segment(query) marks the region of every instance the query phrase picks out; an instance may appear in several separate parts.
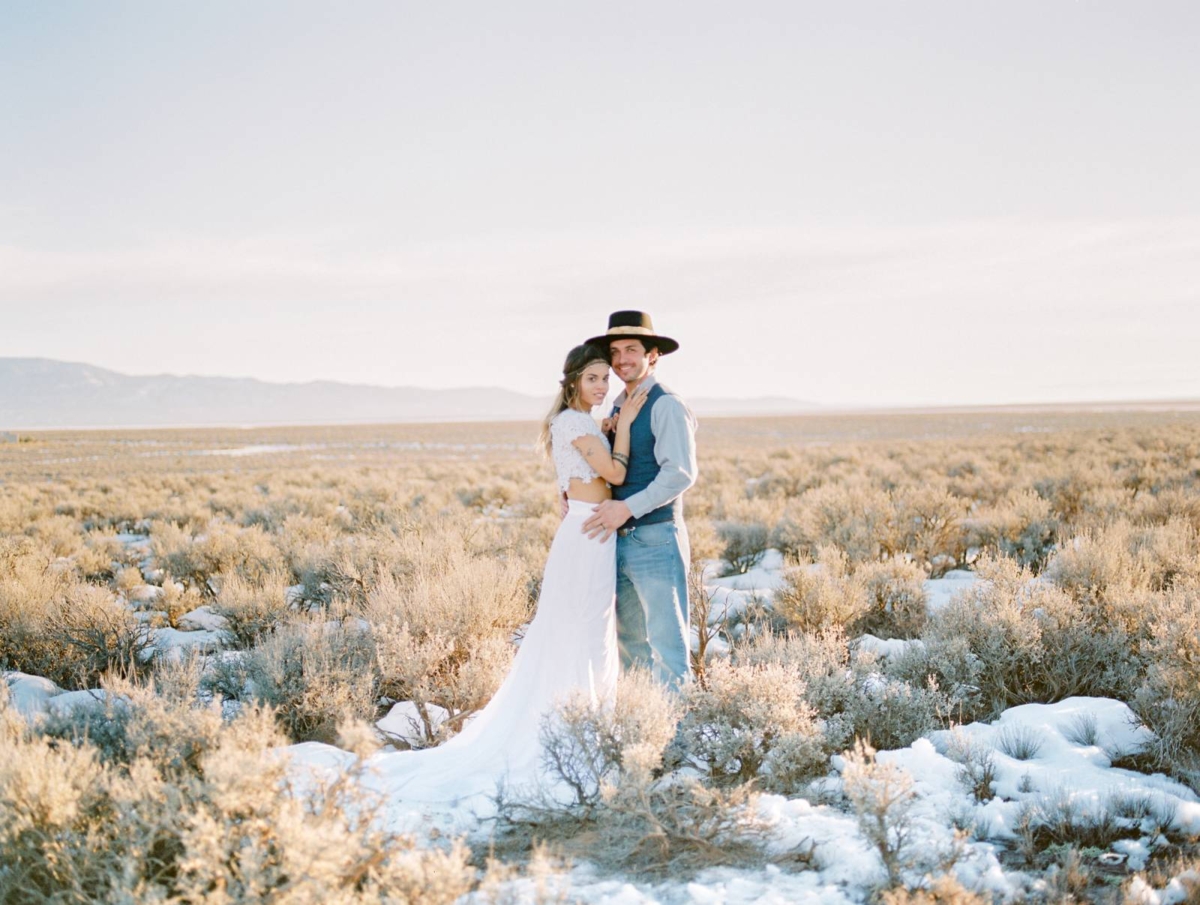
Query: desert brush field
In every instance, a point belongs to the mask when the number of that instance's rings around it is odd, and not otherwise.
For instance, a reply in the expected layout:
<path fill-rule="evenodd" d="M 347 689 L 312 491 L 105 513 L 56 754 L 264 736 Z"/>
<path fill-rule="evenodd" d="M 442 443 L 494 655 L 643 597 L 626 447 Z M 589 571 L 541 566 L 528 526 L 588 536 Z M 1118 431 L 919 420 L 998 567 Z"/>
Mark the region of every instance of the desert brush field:
<path fill-rule="evenodd" d="M 535 424 L 513 423 L 29 433 L 0 446 L 0 867 L 2 902 L 573 902 L 1053 902 L 1180 903 L 1200 899 L 1200 410 L 1003 410 L 701 420 L 699 481 L 685 498 L 691 542 L 694 682 L 674 698 L 640 675 L 627 676 L 612 710 L 568 700 L 542 733 L 548 762 L 576 790 L 572 803 L 499 791 L 487 819 L 409 811 L 371 789 L 371 764 L 399 749 L 434 746 L 457 732 L 499 686 L 536 603 L 542 569 L 558 518 L 552 467 L 534 452 Z"/>

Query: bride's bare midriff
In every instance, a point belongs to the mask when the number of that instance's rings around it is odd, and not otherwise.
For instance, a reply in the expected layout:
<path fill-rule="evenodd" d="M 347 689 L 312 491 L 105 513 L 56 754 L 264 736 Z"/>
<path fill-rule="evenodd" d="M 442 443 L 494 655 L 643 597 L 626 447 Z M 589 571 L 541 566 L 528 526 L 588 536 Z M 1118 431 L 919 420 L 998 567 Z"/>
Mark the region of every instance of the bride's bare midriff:
<path fill-rule="evenodd" d="M 576 478 L 570 480 L 567 495 L 568 499 L 597 503 L 612 499 L 611 489 L 604 479 L 598 477 L 588 482 L 584 482 Z"/>

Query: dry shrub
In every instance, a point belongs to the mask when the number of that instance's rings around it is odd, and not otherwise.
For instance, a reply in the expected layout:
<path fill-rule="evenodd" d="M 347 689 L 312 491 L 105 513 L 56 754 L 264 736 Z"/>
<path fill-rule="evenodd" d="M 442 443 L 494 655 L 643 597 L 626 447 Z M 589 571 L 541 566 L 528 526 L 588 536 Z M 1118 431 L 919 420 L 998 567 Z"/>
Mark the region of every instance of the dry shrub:
<path fill-rule="evenodd" d="M 286 565 L 286 573 L 296 576 L 296 580 L 304 586 L 304 599 L 325 601 L 322 585 L 328 586 L 332 565 L 341 546 L 349 536 L 336 519 L 338 515 L 336 511 L 327 519 L 301 513 L 288 514 L 274 538 Z"/>
<path fill-rule="evenodd" d="M 680 712 L 679 701 L 644 670 L 635 670 L 621 675 L 613 703 L 594 702 L 582 695 L 573 695 L 542 721 L 540 734 L 543 750 L 543 764 L 551 774 L 563 782 L 572 795 L 570 806 L 585 813 L 601 805 L 605 796 L 624 774 L 659 767 L 664 749 L 675 735 Z"/>
<path fill-rule="evenodd" d="M 1048 850 L 1064 846 L 1106 849 L 1119 839 L 1139 837 L 1142 833 L 1136 822 L 1120 818 L 1111 807 L 1111 798 L 1092 801 L 1082 800 L 1064 788 L 1025 803 L 1017 823 L 1021 851 L 1033 863 L 1045 859 Z"/>
<path fill-rule="evenodd" d="M 1149 750 L 1156 763 L 1187 779 L 1194 789 L 1200 790 L 1200 582 L 1190 582 L 1176 587 L 1159 599 L 1157 608 L 1146 615 L 1149 623 L 1149 638 L 1144 642 L 1148 666 L 1144 680 L 1130 704 L 1138 716 L 1155 734 Z"/>
<path fill-rule="evenodd" d="M 854 563 L 878 560 L 889 541 L 892 506 L 886 492 L 860 481 L 844 483 L 828 483 L 805 492 L 799 499 L 793 518 L 796 522 L 794 538 L 780 539 L 784 546 L 790 546 L 802 555 L 817 556 L 822 547 L 835 547 Z"/>
<path fill-rule="evenodd" d="M 186 725 L 197 713 L 149 718 L 148 724 L 178 728 L 195 744 L 182 759 L 179 746 L 129 742 L 122 750 L 133 753 L 130 760 L 108 761 L 90 743 L 66 744 L 32 734 L 0 698 L 0 863 L 0 900 L 16 903 L 88 903 L 98 901 L 256 902 L 260 901 L 413 902 L 450 903 L 471 889 L 475 880 L 466 849 L 456 844 L 445 850 L 417 848 L 412 840 L 381 830 L 375 805 L 357 793 L 352 773 L 299 794 L 290 790 L 287 761 L 271 751 L 282 743 L 269 712 L 249 708 L 231 723 L 200 715 L 207 732 L 187 731 Z M 140 697 L 129 706 L 155 705 Z"/>
<path fill-rule="evenodd" d="M 1091 603 L 1108 600 L 1149 584 L 1144 566 L 1134 553 L 1133 528 L 1128 522 L 1120 522 L 1102 529 L 1090 531 L 1066 541 L 1046 566 L 1045 576 L 1078 600 Z"/>
<path fill-rule="evenodd" d="M 827 751 L 839 750 L 856 737 L 868 739 L 884 748 L 902 747 L 944 723 L 953 710 L 952 701 L 928 674 L 912 669 L 903 672 L 865 652 L 852 653 L 844 632 L 831 628 L 820 633 L 765 634 L 735 648 L 735 662 L 743 664 L 774 663 L 796 671 L 804 687 L 804 698 L 820 720 Z"/>
<path fill-rule="evenodd" d="M 65 570 L 53 567 L 53 556 L 31 540 L 18 538 L 0 538 L 0 667 L 31 672 L 47 659 L 43 640 L 53 601 L 66 595 L 75 584 Z"/>
<path fill-rule="evenodd" d="M 862 738 L 883 749 L 894 749 L 908 746 L 915 740 L 944 725 L 953 712 L 951 699 L 941 691 L 935 679 L 929 678 L 924 685 L 878 671 L 871 658 L 859 656 L 854 663 L 852 686 L 842 686 L 847 694 L 842 699 L 837 714 L 855 738 Z"/>
<path fill-rule="evenodd" d="M 379 694 L 373 644 L 369 633 L 356 620 L 348 619 L 343 622 L 308 621 L 290 624 L 280 629 L 239 660 L 236 668 L 243 677 L 242 686 L 247 690 L 241 695 L 274 708 L 280 724 L 293 740 L 335 742 L 339 725 L 351 719 L 374 720 Z M 227 681 L 225 687 L 231 690 L 239 683 Z"/>
<path fill-rule="evenodd" d="M 804 462 L 791 460 L 792 451 L 788 449 L 772 451 L 771 460 L 764 471 L 759 475 L 753 487 L 753 496 L 760 498 L 795 498 L 821 483 L 821 474 Z"/>
<path fill-rule="evenodd" d="M 919 636 L 927 620 L 927 603 L 924 587 L 925 571 L 915 564 L 899 560 L 890 560 L 885 562 L 863 564 L 856 570 L 855 579 L 864 585 L 871 605 L 868 613 L 861 621 L 861 629 L 882 638 L 913 638 Z"/>
<path fill-rule="evenodd" d="M 114 535 L 105 531 L 89 531 L 85 537 L 83 547 L 71 557 L 75 571 L 86 580 L 94 582 L 105 581 L 115 576 L 122 563 L 130 560 L 133 556 L 117 539 Z"/>
<path fill-rule="evenodd" d="M 705 566 L 693 559 L 688 574 L 688 592 L 690 612 L 690 621 L 696 632 L 696 639 L 690 655 L 694 679 L 703 683 L 709 661 L 718 654 L 714 643 L 732 637 L 732 625 L 745 613 L 744 609 L 731 616 L 728 597 L 719 604 L 715 603 L 716 589 L 711 586 L 706 587 L 704 582 Z"/>
<path fill-rule="evenodd" d="M 597 823 L 597 835 L 604 840 L 605 851 L 598 852 L 590 844 L 585 852 L 625 872 L 630 869 L 649 876 L 674 879 L 721 865 L 749 866 L 765 860 L 765 847 L 773 827 L 756 813 L 756 794 L 747 786 L 724 789 L 711 788 L 691 778 L 667 781 L 649 779 L 650 774 L 645 771 L 616 787 Z M 798 852 L 801 859 L 812 852 Z"/>
<path fill-rule="evenodd" d="M 104 674 L 115 672 L 132 675 L 146 670 L 151 644 L 148 629 L 104 589 L 80 585 L 55 603 L 46 626 L 45 661 L 34 672 L 64 687 L 93 687 Z"/>
<path fill-rule="evenodd" d="M 507 674 L 514 656 L 514 647 L 507 639 L 496 636 L 467 639 L 438 634 L 414 635 L 407 624 L 390 621 L 373 627 L 372 634 L 375 647 L 382 692 L 389 700 L 405 700 L 413 702 L 422 721 L 420 746 L 435 745 L 457 731 L 470 716 L 486 705 Z M 449 715 L 445 720 L 435 722 L 430 713 L 431 705 L 445 709 Z"/>
<path fill-rule="evenodd" d="M 522 496 L 521 488 L 516 481 L 505 478 L 491 478 L 481 480 L 457 492 L 458 499 L 464 507 L 476 510 L 484 514 L 490 514 L 502 510 L 506 510 L 515 505 Z"/>
<path fill-rule="evenodd" d="M 204 605 L 206 599 L 199 589 L 192 587 L 186 587 L 168 578 L 161 584 L 162 594 L 150 606 L 157 610 L 165 613 L 168 623 L 173 627 L 177 627 L 181 618 L 188 613 Z"/>
<path fill-rule="evenodd" d="M 1074 450 L 1068 450 L 1068 455 L 1062 457 L 1068 464 L 1064 471 L 1046 476 L 1035 481 L 1034 490 L 1049 502 L 1054 515 L 1063 525 L 1080 524 L 1088 512 L 1095 492 L 1108 486 L 1111 477 L 1095 462 L 1069 455 Z"/>
<path fill-rule="evenodd" d="M 825 772 L 831 751 L 815 711 L 805 699 L 806 687 L 798 667 L 771 662 L 738 666 L 719 659 L 710 664 L 703 683 L 692 683 L 683 689 L 683 716 L 678 730 L 686 761 L 701 771 L 708 781 L 722 787 L 759 780 L 767 790 L 786 793 L 795 791 L 800 784 Z"/>
<path fill-rule="evenodd" d="M 1034 702 L 1053 702 L 1075 695 L 1124 697 L 1135 687 L 1141 669 L 1122 622 L 1103 607 L 1082 605 L 1063 590 L 1043 580 L 1035 580 L 1029 571 L 1010 559 L 985 559 L 978 567 L 981 580 L 931 617 L 924 638 L 930 660 L 955 665 L 950 675 L 942 676 L 942 685 L 957 684 L 968 670 L 975 675 L 983 714 L 997 715 L 1012 705 Z M 965 652 L 978 661 L 978 668 L 964 666 L 961 661 Z"/>
<path fill-rule="evenodd" d="M 568 873 L 571 867 L 570 862 L 557 855 L 549 843 L 535 841 L 529 851 L 523 870 L 492 857 L 487 858 L 483 877 L 479 880 L 478 891 L 471 901 L 478 901 L 482 905 L 565 905 L 569 902 L 570 880 Z"/>
<path fill-rule="evenodd" d="M 139 568 L 135 566 L 127 566 L 119 569 L 114 578 L 114 583 L 117 591 L 125 594 L 137 587 L 146 583 Z"/>
<path fill-rule="evenodd" d="M 1099 602 L 1112 605 L 1138 591 L 1163 592 L 1178 583 L 1200 581 L 1200 533 L 1189 523 L 1174 518 L 1163 525 L 1136 526 L 1124 520 L 1086 532 L 1065 544 L 1048 565 L 1046 574 L 1082 602 Z"/>
<path fill-rule="evenodd" d="M 835 626 L 816 632 L 764 632 L 734 647 L 733 660 L 736 664 L 749 666 L 763 664 L 783 665 L 796 670 L 809 691 L 830 676 L 845 673 L 850 661 L 850 646 L 844 629 Z"/>
<path fill-rule="evenodd" d="M 801 526 L 801 513 L 805 510 L 798 499 L 789 499 L 784 504 L 779 519 L 772 529 L 769 540 L 770 546 L 780 551 L 787 559 L 799 559 L 804 557 L 809 549 L 809 541 Z"/>
<path fill-rule="evenodd" d="M 850 570 L 850 559 L 845 552 L 837 548 L 828 546 L 820 548 L 816 562 L 802 563 L 787 570 L 784 576 L 784 586 L 775 592 L 774 610 L 791 627 L 801 632 L 813 632 L 831 628 L 841 628 L 856 635 L 870 612 L 870 602 L 866 586 Z"/>
<path fill-rule="evenodd" d="M 842 775 L 844 792 L 853 806 L 861 831 L 879 855 L 888 876 L 889 885 L 895 887 L 901 883 L 901 872 L 912 860 L 912 808 L 916 801 L 912 778 L 907 772 L 891 763 L 880 763 L 875 758 L 875 749 L 860 741 L 853 750 L 846 753 Z"/>
<path fill-rule="evenodd" d="M 986 667 L 985 662 L 972 651 L 970 638 L 938 635 L 934 641 L 932 630 L 927 626 L 922 645 L 911 646 L 900 656 L 887 659 L 885 666 L 888 676 L 901 679 L 916 687 L 927 687 L 933 681 L 943 699 L 941 715 L 956 722 L 967 722 L 988 717 L 991 712 L 984 706 L 981 676 Z"/>
<path fill-rule="evenodd" d="M 994 749 L 990 746 L 977 741 L 956 727 L 952 732 L 943 752 L 946 756 L 957 764 L 956 778 L 977 803 L 984 803 L 991 800 L 995 795 L 994 783 L 997 777 Z"/>
<path fill-rule="evenodd" d="M 721 522 L 716 527 L 717 535 L 723 546 L 721 556 L 727 567 L 726 574 L 744 574 L 759 563 L 769 548 L 770 533 L 765 523 L 759 522 Z"/>
<path fill-rule="evenodd" d="M 77 518 L 64 514 L 59 514 L 41 519 L 27 526 L 24 534 L 33 539 L 55 557 L 68 557 L 83 549 L 84 543 L 83 532 Z"/>
<path fill-rule="evenodd" d="M 1200 497 L 1193 488 L 1176 487 L 1162 490 L 1155 494 L 1147 494 L 1137 498 L 1137 506 L 1132 509 L 1132 514 L 1138 522 L 1146 524 L 1165 524 L 1174 520 L 1182 521 L 1200 532 Z"/>
<path fill-rule="evenodd" d="M 927 573 L 937 577 L 949 569 L 964 562 L 966 554 L 966 534 L 962 519 L 966 509 L 966 502 L 954 496 L 942 485 L 919 483 L 893 493 L 893 531 L 888 535 L 883 552 L 890 557 L 906 554 L 912 557 Z"/>
<path fill-rule="evenodd" d="M 523 833 L 554 840 L 568 853 L 575 852 L 604 867 L 674 878 L 720 864 L 740 864 L 761 858 L 768 827 L 755 813 L 754 798 L 747 785 L 729 790 L 706 787 L 695 780 L 676 776 L 656 778 L 662 769 L 664 748 L 675 733 L 676 699 L 645 674 L 637 673 L 621 678 L 615 706 L 592 704 L 579 697 L 567 702 L 543 723 L 544 764 L 566 795 L 545 789 L 538 793 L 499 797 L 499 811 L 508 835 Z"/>
<path fill-rule="evenodd" d="M 1059 522 L 1052 513 L 1050 503 L 1028 488 L 1009 492 L 993 507 L 983 513 L 971 523 L 974 530 L 973 543 L 991 554 L 1014 559 L 1022 565 L 1039 572 L 1054 549 L 1059 528 Z"/>
<path fill-rule="evenodd" d="M 220 589 L 213 611 L 226 619 L 225 638 L 235 648 L 250 649 L 296 615 L 288 601 L 286 576 L 276 571 L 252 583 L 236 573 L 219 576 Z"/>
<path fill-rule="evenodd" d="M 914 564 L 899 560 L 862 564 L 852 571 L 849 559 L 840 551 L 833 548 L 822 548 L 817 562 L 792 567 L 785 572 L 784 585 L 774 596 L 774 610 L 790 627 L 803 633 L 839 627 L 852 636 L 867 632 L 883 637 L 913 637 L 919 634 L 927 619 L 923 570 Z"/>
<path fill-rule="evenodd" d="M 259 524 L 241 528 L 224 520 L 212 519 L 202 534 L 195 536 L 171 523 L 155 521 L 151 527 L 152 548 L 158 563 L 167 574 L 192 586 L 215 594 L 218 589 L 210 579 L 223 574 L 236 574 L 252 583 L 257 583 L 282 570 L 284 564 L 282 554 Z"/>
<path fill-rule="evenodd" d="M 926 885 L 913 888 L 900 887 L 882 892 L 880 898 L 881 905 L 990 905 L 992 899 L 965 888 L 952 874 L 943 874 L 928 881 Z"/>
<path fill-rule="evenodd" d="M 200 682 L 199 662 L 194 661 L 177 664 L 164 664 L 155 674 L 151 683 L 113 677 L 103 681 L 104 696 L 97 696 L 95 703 L 69 710 L 48 712 L 36 725 L 42 737 L 66 740 L 78 746 L 92 746 L 103 762 L 129 765 L 141 757 L 152 758 L 160 770 L 169 775 L 199 774 L 199 757 L 217 746 L 225 723 L 219 701 L 204 705 L 197 694 Z"/>
<path fill-rule="evenodd" d="M 707 519 L 695 517 L 689 508 L 687 520 L 687 528 L 691 561 L 690 566 L 694 568 L 703 566 L 707 561 L 721 558 L 722 545 L 716 531 L 711 522 Z"/>
<path fill-rule="evenodd" d="M 389 572 L 378 573 L 368 594 L 364 615 L 372 627 L 383 694 L 392 700 L 412 700 L 420 709 L 433 703 L 451 712 L 450 728 L 457 728 L 470 715 L 486 704 L 506 674 L 512 655 L 511 637 L 530 617 L 525 572 L 520 562 L 474 555 L 468 550 L 451 544 L 440 549 L 428 549 L 429 557 L 414 563 L 409 574 L 399 579 Z"/>
<path fill-rule="evenodd" d="M 0 666 L 48 678 L 64 688 L 95 687 L 103 674 L 114 670 L 133 673 L 143 670 L 150 646 L 147 630 L 107 589 L 79 582 L 70 573 L 56 568 L 39 549 L 27 542 L 8 542 L 0 551 Z"/>
<path fill-rule="evenodd" d="M 1136 874 L 1123 884 L 1121 905 L 1144 905 L 1149 902 L 1171 901 L 1176 905 L 1197 905 L 1200 901 L 1200 858 L 1193 854 L 1155 860 L 1144 874 Z"/>
<path fill-rule="evenodd" d="M 1179 583 L 1200 582 L 1200 530 L 1195 525 L 1180 519 L 1172 519 L 1161 525 L 1147 526 L 1136 532 L 1133 537 L 1134 551 L 1143 568 L 1150 589 L 1154 591 L 1167 591 Z"/>

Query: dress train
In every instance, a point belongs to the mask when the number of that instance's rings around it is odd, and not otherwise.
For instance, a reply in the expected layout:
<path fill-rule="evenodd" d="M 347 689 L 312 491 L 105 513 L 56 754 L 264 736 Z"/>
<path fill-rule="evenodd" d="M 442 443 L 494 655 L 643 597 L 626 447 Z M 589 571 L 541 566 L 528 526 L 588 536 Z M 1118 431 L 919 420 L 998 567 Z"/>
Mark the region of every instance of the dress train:
<path fill-rule="evenodd" d="M 543 780 L 539 733 L 542 717 L 560 701 L 578 690 L 588 694 L 593 703 L 613 702 L 619 670 L 615 608 L 615 537 L 603 542 L 583 534 L 581 525 L 592 513 L 595 504 L 570 500 L 568 512 L 555 535 L 546 564 L 537 609 L 505 679 L 491 701 L 454 737 L 436 748 L 410 752 L 380 753 L 370 759 L 371 785 L 387 796 L 393 806 L 436 804 L 469 808 L 480 817 L 489 812 L 490 798 L 501 784 L 510 789 L 530 786 Z"/>

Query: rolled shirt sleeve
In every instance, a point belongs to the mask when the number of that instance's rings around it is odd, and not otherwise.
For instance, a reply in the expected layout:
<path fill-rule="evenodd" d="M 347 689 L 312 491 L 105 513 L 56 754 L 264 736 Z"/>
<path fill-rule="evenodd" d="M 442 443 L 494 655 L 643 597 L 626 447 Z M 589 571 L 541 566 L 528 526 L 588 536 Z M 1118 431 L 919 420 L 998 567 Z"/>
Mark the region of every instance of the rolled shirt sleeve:
<path fill-rule="evenodd" d="M 625 501 L 633 517 L 638 518 L 671 502 L 694 484 L 698 474 L 695 442 L 696 420 L 686 405 L 677 396 L 665 394 L 658 397 L 651 410 L 651 429 L 655 439 L 654 454 L 660 469 L 658 475 L 645 489 L 630 496 Z"/>

